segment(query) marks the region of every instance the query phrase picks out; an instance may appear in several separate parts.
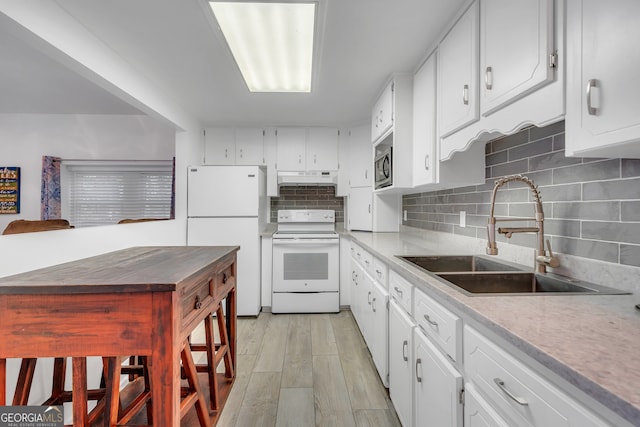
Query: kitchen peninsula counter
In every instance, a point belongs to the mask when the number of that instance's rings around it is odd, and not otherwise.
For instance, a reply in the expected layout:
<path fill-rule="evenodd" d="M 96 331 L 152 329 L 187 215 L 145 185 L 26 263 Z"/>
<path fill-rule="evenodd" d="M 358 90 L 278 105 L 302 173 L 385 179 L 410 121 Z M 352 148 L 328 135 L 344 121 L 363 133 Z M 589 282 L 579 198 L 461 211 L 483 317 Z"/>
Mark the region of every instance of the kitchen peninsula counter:
<path fill-rule="evenodd" d="M 76 370 L 87 364 L 81 360 L 89 356 L 109 357 L 135 355 L 148 356 L 151 368 L 152 399 L 154 426 L 180 426 L 180 361 L 181 347 L 196 326 L 215 311 L 222 300 L 226 300 L 226 317 L 231 357 L 235 363 L 236 322 L 235 309 L 236 246 L 222 247 L 135 247 L 7 277 L 0 279 L 0 405 L 6 405 L 6 358 L 70 357 L 74 359 L 73 395 L 86 396 L 86 382 L 77 381 Z M 83 425 L 86 414 L 86 399 L 73 399 L 74 425 Z M 232 377 L 226 391 L 231 388 Z"/>
<path fill-rule="evenodd" d="M 364 248 L 386 262 L 390 268 L 411 282 L 418 288 L 465 317 L 483 326 L 567 382 L 634 425 L 640 425 L 640 365 L 638 357 L 640 353 L 640 312 L 633 307 L 640 301 L 638 292 L 627 295 L 579 295 L 468 296 L 446 284 L 440 279 L 396 257 L 396 255 L 455 255 L 484 254 L 485 240 L 402 227 L 400 233 L 351 232 L 347 234 Z M 533 252 L 529 263 L 526 256 L 514 260 L 526 267 L 533 266 Z M 631 281 L 639 281 L 637 269 L 629 269 Z M 616 283 L 595 280 L 591 281 L 616 288 Z M 511 245 L 504 244 L 501 252 L 507 253 Z"/>

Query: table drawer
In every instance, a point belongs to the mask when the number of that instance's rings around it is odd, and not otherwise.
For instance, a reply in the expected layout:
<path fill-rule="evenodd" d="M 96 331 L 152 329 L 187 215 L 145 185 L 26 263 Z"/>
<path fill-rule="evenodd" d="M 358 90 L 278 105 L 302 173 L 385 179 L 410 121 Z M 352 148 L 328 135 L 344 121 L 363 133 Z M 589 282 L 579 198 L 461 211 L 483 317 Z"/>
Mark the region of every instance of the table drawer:
<path fill-rule="evenodd" d="M 402 309 L 411 315 L 413 314 L 413 292 L 414 286 L 405 279 L 392 270 L 389 272 L 389 289 L 390 297 L 399 304 Z"/>
<path fill-rule="evenodd" d="M 220 263 L 219 263 L 213 274 L 213 294 L 216 300 L 222 299 L 228 292 L 232 288 L 236 285 L 236 280 L 237 273 L 235 260 L 235 256 L 224 258 Z"/>
<path fill-rule="evenodd" d="M 181 317 L 183 325 L 189 324 L 194 318 L 198 318 L 201 311 L 206 310 L 212 304 L 214 299 L 213 295 L 214 283 L 213 277 L 210 273 L 198 277 L 190 283 L 186 285 L 183 292 L 181 292 Z"/>
<path fill-rule="evenodd" d="M 414 296 L 414 317 L 425 334 L 431 338 L 452 360 L 457 361 L 458 359 L 462 337 L 462 321 L 458 316 L 448 310 L 421 291 L 416 288 Z"/>
<path fill-rule="evenodd" d="M 471 327 L 464 326 L 464 355 L 467 380 L 473 382 L 494 408 L 506 419 L 511 421 L 510 425 L 527 426 L 572 426 L 603 426 L 607 425 L 556 387 L 509 354 Z"/>

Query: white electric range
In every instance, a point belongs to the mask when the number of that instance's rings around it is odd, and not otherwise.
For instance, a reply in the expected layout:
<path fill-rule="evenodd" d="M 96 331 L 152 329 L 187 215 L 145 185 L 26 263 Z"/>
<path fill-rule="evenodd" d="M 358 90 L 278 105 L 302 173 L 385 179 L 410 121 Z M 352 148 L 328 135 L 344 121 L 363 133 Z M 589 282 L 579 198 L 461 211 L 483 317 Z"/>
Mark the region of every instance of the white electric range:
<path fill-rule="evenodd" d="M 273 268 L 272 313 L 308 313 L 339 312 L 339 235 L 335 231 L 335 210 L 279 210 L 278 215 L 278 225 L 273 237 Z"/>

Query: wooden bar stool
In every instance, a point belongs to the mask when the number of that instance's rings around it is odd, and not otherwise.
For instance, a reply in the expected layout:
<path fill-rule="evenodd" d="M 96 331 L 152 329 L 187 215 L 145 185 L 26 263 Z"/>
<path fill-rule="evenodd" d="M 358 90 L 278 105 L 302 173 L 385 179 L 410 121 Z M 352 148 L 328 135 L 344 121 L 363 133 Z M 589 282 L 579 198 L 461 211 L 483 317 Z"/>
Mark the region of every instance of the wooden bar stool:
<path fill-rule="evenodd" d="M 214 318 L 213 313 L 205 319 L 205 344 L 190 344 L 191 350 L 195 352 L 206 352 L 207 358 L 207 364 L 200 364 L 196 365 L 197 372 L 207 372 L 209 381 L 210 406 L 213 411 L 217 411 L 221 409 L 221 403 L 219 399 L 219 381 L 217 373 L 217 369 L 220 362 L 224 360 L 225 367 L 224 376 L 226 379 L 231 380 L 235 377 L 235 368 L 233 364 L 229 339 L 224 313 L 222 307 L 219 303 L 214 311 L 221 343 L 215 343 Z"/>
<path fill-rule="evenodd" d="M 101 388 L 86 390 L 86 358 L 74 358 L 74 363 L 79 364 L 81 359 L 84 359 L 85 368 L 84 373 L 76 372 L 76 367 L 73 368 L 74 382 L 78 381 L 85 384 L 83 394 L 86 394 L 84 406 L 85 412 L 82 416 L 88 424 L 95 422 L 103 412 L 104 406 L 105 388 L 101 386 Z M 75 383 L 72 390 L 66 390 L 65 386 L 67 362 L 67 358 L 54 358 L 51 395 L 41 404 L 45 406 L 58 405 L 73 401 Z M 15 391 L 13 401 L 13 405 L 18 405 L 23 406 L 28 404 L 30 394 L 37 362 L 37 358 L 27 358 L 22 359 Z M 97 406 L 88 413 L 86 413 L 86 401 L 97 401 Z M 77 379 L 74 376 L 79 375 Z"/>

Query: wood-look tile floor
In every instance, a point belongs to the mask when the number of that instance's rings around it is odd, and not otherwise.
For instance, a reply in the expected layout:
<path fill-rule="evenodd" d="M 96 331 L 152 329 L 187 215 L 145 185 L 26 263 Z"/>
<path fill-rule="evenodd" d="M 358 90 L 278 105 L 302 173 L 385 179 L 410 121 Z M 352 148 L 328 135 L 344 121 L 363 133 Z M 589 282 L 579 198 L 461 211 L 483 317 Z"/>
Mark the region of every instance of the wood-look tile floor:
<path fill-rule="evenodd" d="M 280 314 L 262 313 L 256 318 L 238 318 L 237 378 L 218 422 L 220 427 L 287 426 L 303 427 L 310 426 L 400 426 L 387 392 L 381 382 L 367 348 L 350 311 L 345 311 L 335 314 Z M 181 425 L 193 425 L 188 415 Z"/>

